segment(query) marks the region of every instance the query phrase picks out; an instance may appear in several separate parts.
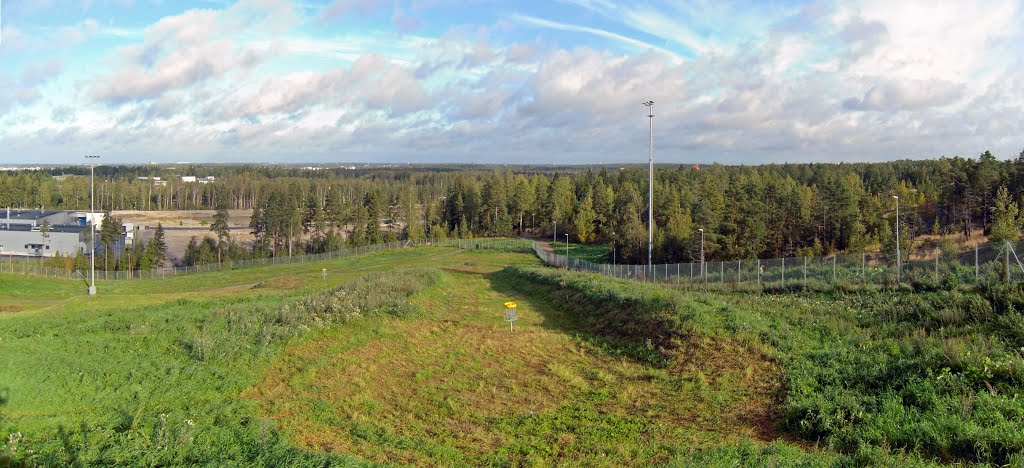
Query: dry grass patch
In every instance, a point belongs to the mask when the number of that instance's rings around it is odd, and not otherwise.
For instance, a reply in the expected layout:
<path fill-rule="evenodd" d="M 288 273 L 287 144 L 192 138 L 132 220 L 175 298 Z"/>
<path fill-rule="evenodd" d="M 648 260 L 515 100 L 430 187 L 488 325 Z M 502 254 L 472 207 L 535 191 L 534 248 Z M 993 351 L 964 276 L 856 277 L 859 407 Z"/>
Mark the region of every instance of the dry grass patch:
<path fill-rule="evenodd" d="M 21 305 L 5 304 L 0 304 L 0 313 L 11 313 L 20 311 L 25 310 L 25 306 Z"/>

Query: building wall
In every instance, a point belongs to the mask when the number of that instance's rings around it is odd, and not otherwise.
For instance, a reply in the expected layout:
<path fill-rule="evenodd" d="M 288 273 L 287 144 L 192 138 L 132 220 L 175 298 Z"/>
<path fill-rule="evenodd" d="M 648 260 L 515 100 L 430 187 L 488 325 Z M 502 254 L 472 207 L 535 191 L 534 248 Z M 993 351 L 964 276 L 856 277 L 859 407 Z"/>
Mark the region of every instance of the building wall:
<path fill-rule="evenodd" d="M 39 231 L 22 231 L 0 230 L 0 255 L 18 255 L 37 256 L 41 253 L 44 257 L 54 257 L 59 251 L 64 255 L 75 255 L 80 251 L 85 251 L 86 245 L 82 240 L 81 233 L 49 232 L 45 240 Z M 44 247 L 38 251 L 33 248 L 26 248 L 25 245 L 35 245 L 41 243 Z"/>

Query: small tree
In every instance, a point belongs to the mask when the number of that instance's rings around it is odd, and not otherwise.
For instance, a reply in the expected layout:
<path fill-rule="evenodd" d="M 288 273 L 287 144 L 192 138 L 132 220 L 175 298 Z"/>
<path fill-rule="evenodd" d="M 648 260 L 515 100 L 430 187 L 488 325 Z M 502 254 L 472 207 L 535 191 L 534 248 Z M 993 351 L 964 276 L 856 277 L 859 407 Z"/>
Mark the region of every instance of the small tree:
<path fill-rule="evenodd" d="M 123 233 L 120 221 L 112 217 L 109 211 L 104 213 L 104 217 L 102 222 L 100 231 L 101 241 L 104 246 L 104 270 L 109 270 L 108 260 L 110 247 L 115 244 Z"/>
<path fill-rule="evenodd" d="M 228 220 L 228 211 L 226 205 L 222 202 L 218 202 L 218 206 L 211 225 L 210 231 L 215 233 L 217 237 L 217 260 L 218 264 L 222 264 L 222 247 L 225 241 L 226 240 L 230 239 Z"/>
<path fill-rule="evenodd" d="M 990 236 L 990 240 L 994 243 L 1002 243 L 1005 241 L 1015 241 L 1019 236 L 1022 224 L 1022 220 L 1019 215 L 1019 210 L 1017 204 L 1010 198 L 1009 193 L 1006 187 L 1002 186 L 998 190 L 991 209 L 992 213 L 992 220 Z"/>
<path fill-rule="evenodd" d="M 153 238 L 147 246 L 147 254 L 150 264 L 158 269 L 166 258 L 167 246 L 164 238 L 165 236 L 161 223 L 158 223 Z"/>
<path fill-rule="evenodd" d="M 867 234 L 865 225 L 858 219 L 851 224 L 849 242 L 847 248 L 847 252 L 863 252 L 866 248 L 869 242 L 869 238 Z"/>
<path fill-rule="evenodd" d="M 575 236 L 580 243 L 588 243 L 593 240 L 595 233 L 595 228 L 596 214 L 592 207 L 592 197 L 588 194 L 578 206 L 576 213 L 573 219 L 573 225 Z"/>

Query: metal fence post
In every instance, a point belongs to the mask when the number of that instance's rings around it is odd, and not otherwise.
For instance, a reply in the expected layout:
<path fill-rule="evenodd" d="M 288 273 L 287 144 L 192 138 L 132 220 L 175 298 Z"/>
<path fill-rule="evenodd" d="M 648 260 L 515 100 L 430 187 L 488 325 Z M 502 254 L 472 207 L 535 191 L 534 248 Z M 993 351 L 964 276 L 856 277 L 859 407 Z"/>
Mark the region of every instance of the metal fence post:
<path fill-rule="evenodd" d="M 833 255 L 833 284 L 836 285 L 837 283 L 837 268 L 836 263 L 837 265 L 837 255 Z"/>
<path fill-rule="evenodd" d="M 757 281 L 759 288 L 761 285 L 761 274 L 760 259 L 757 259 L 756 263 L 757 277 Z"/>
<path fill-rule="evenodd" d="M 803 279 L 804 287 L 806 288 L 808 287 L 807 276 L 807 271 L 808 257 L 806 256 L 804 257 L 803 274 Z"/>
<path fill-rule="evenodd" d="M 783 288 L 784 286 L 785 288 L 785 267 L 786 263 L 785 262 L 786 258 L 782 256 L 781 282 Z"/>
<path fill-rule="evenodd" d="M 975 266 L 976 282 L 980 281 L 979 259 L 979 251 L 977 243 L 975 246 Z"/>

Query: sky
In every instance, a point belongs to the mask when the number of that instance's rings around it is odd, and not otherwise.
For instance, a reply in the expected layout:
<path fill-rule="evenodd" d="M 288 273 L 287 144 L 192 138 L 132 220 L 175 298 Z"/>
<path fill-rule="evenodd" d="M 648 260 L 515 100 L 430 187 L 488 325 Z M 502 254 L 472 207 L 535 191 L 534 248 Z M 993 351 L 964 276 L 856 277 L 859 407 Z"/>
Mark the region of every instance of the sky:
<path fill-rule="evenodd" d="M 654 152 L 656 162 L 751 164 L 817 161 L 870 161 L 948 156 L 974 157 L 989 149 L 999 158 L 1014 158 L 1024 150 L 1024 0 L 696 1 L 527 0 L 513 1 L 469 0 L 0 0 L 0 164 L 77 163 L 87 154 L 99 154 L 105 163 L 172 162 L 412 162 L 597 164 L 647 162 L 649 121 L 643 101 L 654 100 Z"/>

